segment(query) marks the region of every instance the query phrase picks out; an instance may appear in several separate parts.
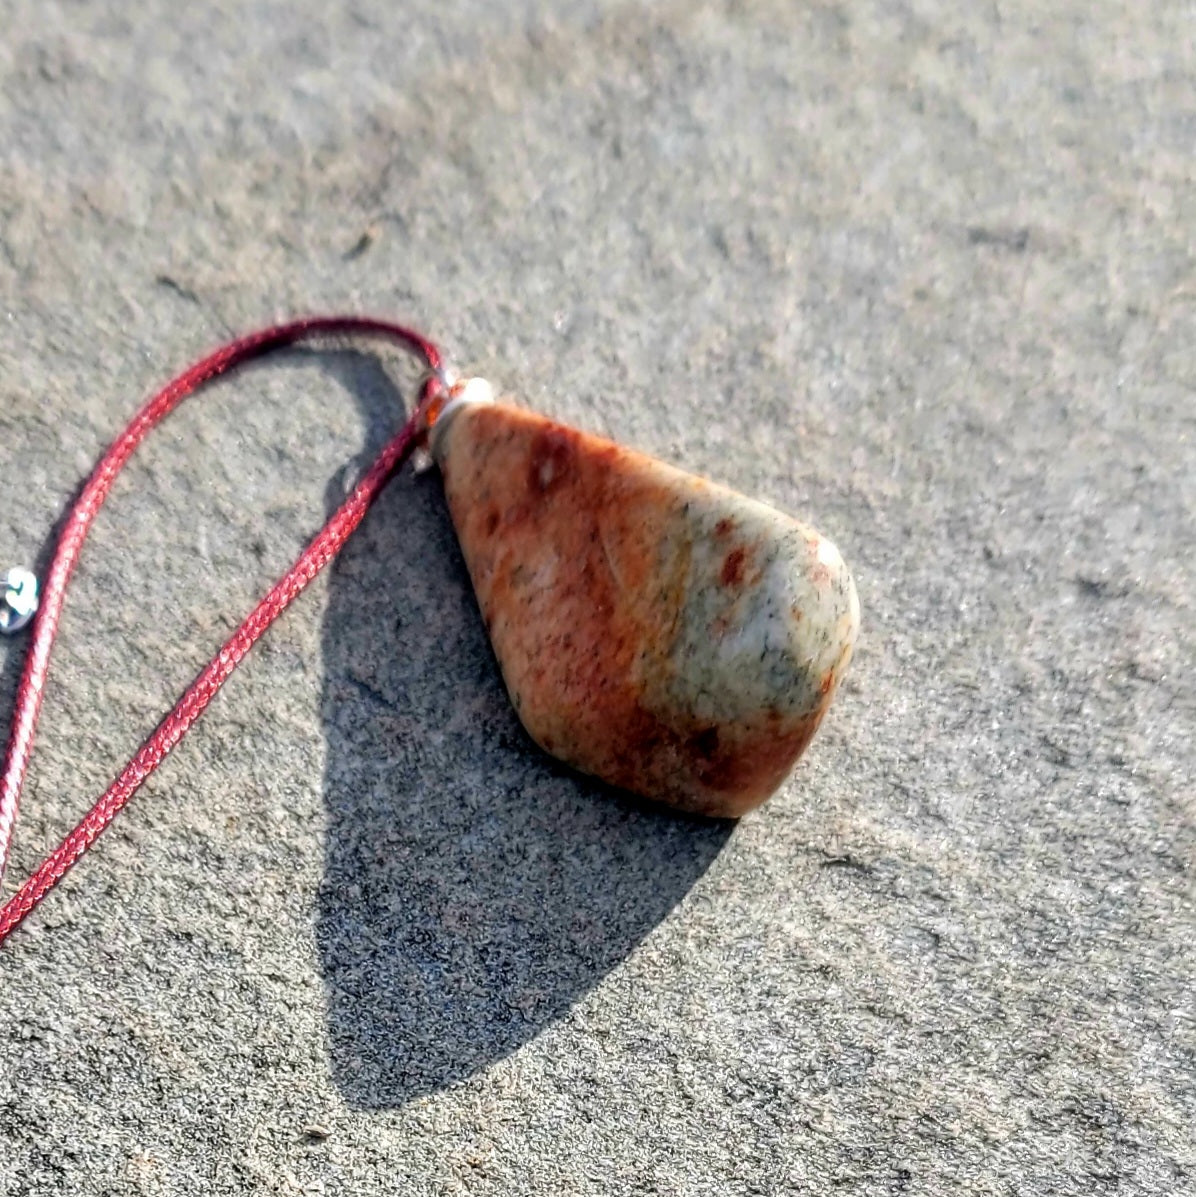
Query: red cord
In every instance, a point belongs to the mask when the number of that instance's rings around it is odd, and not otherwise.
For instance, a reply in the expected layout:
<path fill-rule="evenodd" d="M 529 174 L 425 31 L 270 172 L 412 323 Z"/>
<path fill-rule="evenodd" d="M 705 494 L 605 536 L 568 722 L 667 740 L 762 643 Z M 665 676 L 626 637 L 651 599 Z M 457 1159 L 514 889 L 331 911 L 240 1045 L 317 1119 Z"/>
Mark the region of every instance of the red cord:
<path fill-rule="evenodd" d="M 442 356 L 436 346 L 416 332 L 391 322 L 351 316 L 304 319 L 255 332 L 228 344 L 184 372 L 147 402 L 101 459 L 64 523 L 52 560 L 18 692 L 3 774 L 0 778 L 0 879 L 7 864 L 22 786 L 30 758 L 50 658 L 68 583 L 88 532 L 117 475 L 149 431 L 198 387 L 261 355 L 311 338 L 346 333 L 392 339 L 422 359 L 430 372 L 421 391 L 416 412 L 386 447 L 348 498 L 291 567 L 217 653 L 89 812 L 0 910 L 0 945 L 94 842 L 197 719 L 258 638 L 338 552 L 389 480 L 420 440 L 428 411 L 441 389 Z"/>

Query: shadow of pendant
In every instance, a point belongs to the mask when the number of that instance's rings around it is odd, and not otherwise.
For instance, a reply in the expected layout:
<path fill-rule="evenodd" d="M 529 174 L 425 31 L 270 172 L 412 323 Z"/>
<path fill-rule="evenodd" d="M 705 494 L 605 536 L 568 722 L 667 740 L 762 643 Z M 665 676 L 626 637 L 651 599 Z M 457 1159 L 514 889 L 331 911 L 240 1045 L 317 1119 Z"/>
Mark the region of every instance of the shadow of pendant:
<path fill-rule="evenodd" d="M 334 564 L 323 630 L 326 834 L 326 868 L 319 898 L 318 947 L 326 986 L 331 1072 L 347 1103 L 359 1108 L 388 1108 L 459 1081 L 515 1050 L 564 1013 L 630 953 L 693 886 L 725 844 L 734 826 L 653 808 L 565 768 L 532 744 L 510 705 L 477 607 L 436 473 L 398 477 Z M 372 447 L 392 424 L 398 397 L 361 361 L 340 376 L 366 411 Z"/>

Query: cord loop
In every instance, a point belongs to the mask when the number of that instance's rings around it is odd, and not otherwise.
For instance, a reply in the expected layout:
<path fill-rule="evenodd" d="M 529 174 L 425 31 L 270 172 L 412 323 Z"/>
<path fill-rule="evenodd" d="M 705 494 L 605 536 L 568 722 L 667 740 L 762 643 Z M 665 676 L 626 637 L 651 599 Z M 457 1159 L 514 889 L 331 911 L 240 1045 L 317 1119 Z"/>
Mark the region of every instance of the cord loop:
<path fill-rule="evenodd" d="M 290 568 L 226 642 L 92 808 L 0 910 L 0 945 L 95 841 L 198 718 L 255 642 L 338 552 L 392 476 L 422 440 L 428 411 L 446 386 L 443 359 L 438 347 L 413 329 L 363 316 L 307 318 L 258 331 L 223 346 L 177 377 L 148 401 L 103 455 L 63 525 L 52 560 L 18 692 L 0 786 L 0 880 L 9 855 L 21 791 L 29 762 L 53 645 L 70 578 L 91 525 L 118 474 L 149 431 L 201 385 L 269 352 L 321 336 L 352 334 L 389 339 L 420 358 L 427 368 L 415 411 L 343 503 Z M 14 610 L 14 602 L 29 607 L 28 579 L 12 584 L 12 572 L 3 579 L 6 610 Z"/>

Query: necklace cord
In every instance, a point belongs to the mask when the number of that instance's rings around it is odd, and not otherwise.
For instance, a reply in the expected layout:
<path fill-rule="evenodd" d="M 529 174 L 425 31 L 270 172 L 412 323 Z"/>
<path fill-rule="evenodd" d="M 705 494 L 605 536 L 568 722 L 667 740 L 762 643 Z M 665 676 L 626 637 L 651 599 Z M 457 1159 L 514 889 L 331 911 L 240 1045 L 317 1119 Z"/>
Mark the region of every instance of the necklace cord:
<path fill-rule="evenodd" d="M 414 413 L 382 451 L 351 493 L 285 573 L 211 659 L 101 797 L 0 910 L 0 945 L 83 855 L 192 726 L 252 646 L 339 551 L 388 482 L 422 440 L 430 410 L 444 390 L 444 363 L 439 348 L 420 334 L 399 324 L 363 317 L 310 317 L 260 330 L 226 344 L 184 372 L 149 399 L 103 455 L 61 526 L 18 689 L 0 787 L 0 881 L 8 860 L 22 787 L 29 763 L 53 646 L 70 578 L 91 525 L 122 468 L 151 429 L 201 386 L 265 354 L 314 338 L 347 335 L 374 337 L 393 341 L 422 360 L 427 369 Z"/>

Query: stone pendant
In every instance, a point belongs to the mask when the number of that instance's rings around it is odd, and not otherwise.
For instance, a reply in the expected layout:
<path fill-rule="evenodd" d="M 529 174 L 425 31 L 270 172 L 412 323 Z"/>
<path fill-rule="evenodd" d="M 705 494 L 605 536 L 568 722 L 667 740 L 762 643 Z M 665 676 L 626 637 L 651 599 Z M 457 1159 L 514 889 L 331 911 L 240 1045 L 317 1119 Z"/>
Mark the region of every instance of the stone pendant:
<path fill-rule="evenodd" d="M 515 407 L 470 399 L 471 382 L 433 425 L 430 445 L 443 474 L 446 496 L 481 611 L 512 701 L 527 731 L 545 750 L 578 769 L 637 794 L 700 814 L 735 818 L 760 804 L 780 787 L 819 726 L 851 656 L 860 617 L 855 586 L 837 548 L 815 531 L 762 503 L 628 449 Z"/>

